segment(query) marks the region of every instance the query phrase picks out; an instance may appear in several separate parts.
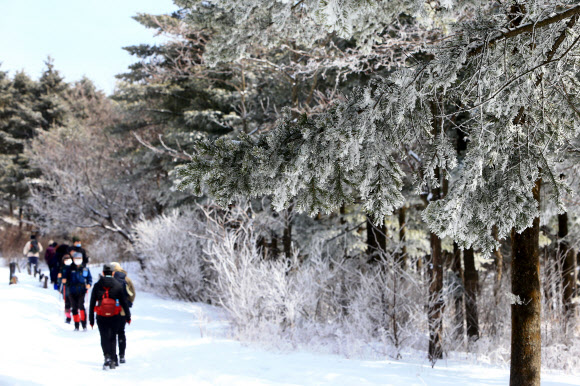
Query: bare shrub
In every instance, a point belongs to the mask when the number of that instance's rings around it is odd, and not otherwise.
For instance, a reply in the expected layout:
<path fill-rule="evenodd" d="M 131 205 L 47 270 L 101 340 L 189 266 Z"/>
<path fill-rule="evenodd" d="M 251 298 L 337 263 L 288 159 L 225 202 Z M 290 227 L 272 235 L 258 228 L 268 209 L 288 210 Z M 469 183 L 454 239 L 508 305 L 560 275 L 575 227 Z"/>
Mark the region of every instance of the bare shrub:
<path fill-rule="evenodd" d="M 567 252 L 556 249 L 552 254 L 547 253 L 541 262 L 541 268 L 543 281 L 542 290 L 542 363 L 545 367 L 571 371 L 570 370 L 580 368 L 580 338 L 577 326 L 576 313 L 568 317 L 564 302 L 564 287 L 563 276 L 565 256 Z"/>
<path fill-rule="evenodd" d="M 332 351 L 348 355 L 375 354 L 400 357 L 404 348 L 424 348 L 426 344 L 426 318 L 424 310 L 426 293 L 419 274 L 403 270 L 392 254 L 384 253 L 378 264 L 368 265 L 357 258 L 332 257 L 324 247 L 324 242 L 313 240 L 306 260 L 299 262 L 297 250 L 292 260 L 264 260 L 257 246 L 257 238 L 253 231 L 251 212 L 248 207 L 240 206 L 229 210 L 225 217 L 214 210 L 206 210 L 205 214 L 208 221 L 204 230 L 208 241 L 205 251 L 216 275 L 212 295 L 229 313 L 238 336 L 245 339 L 315 347 L 329 347 Z"/>
<path fill-rule="evenodd" d="M 205 239 L 198 236 L 204 234 L 204 223 L 200 218 L 200 211 L 186 210 L 180 212 L 176 210 L 169 214 L 160 216 L 154 219 L 137 223 L 134 228 L 135 242 L 132 249 L 142 263 L 144 284 L 156 292 L 180 299 L 195 301 L 207 301 L 208 299 L 205 287 L 205 272 L 204 253 Z"/>
<path fill-rule="evenodd" d="M 272 258 L 260 251 L 259 232 L 256 222 L 270 221 L 255 215 L 249 204 L 240 203 L 225 210 L 211 205 L 163 216 L 154 220 L 140 223 L 135 229 L 136 241 L 135 250 L 146 264 L 144 275 L 149 286 L 169 296 L 192 300 L 202 300 L 221 305 L 228 312 L 236 338 L 284 348 L 305 347 L 349 356 L 384 357 L 399 358 L 426 354 L 428 343 L 428 275 L 412 260 L 403 270 L 395 252 L 401 249 L 392 243 L 373 264 L 366 263 L 366 255 L 346 257 L 342 250 L 325 242 L 325 236 L 310 238 L 307 255 L 295 249 L 290 260 L 284 257 Z M 464 358 L 491 363 L 509 364 L 511 327 L 510 318 L 510 280 L 507 274 L 498 283 L 495 268 L 482 266 L 479 271 L 479 288 L 478 301 L 480 336 L 478 340 L 468 342 L 454 308 L 464 306 L 455 299 L 461 292 L 461 282 L 448 270 L 440 300 L 444 301 L 442 347 L 447 357 Z M 542 332 L 544 367 L 568 370 L 578 368 L 580 355 L 578 337 L 563 316 L 561 276 L 558 260 L 545 260 L 542 272 L 544 280 L 544 296 Z"/>
<path fill-rule="evenodd" d="M 109 233 L 100 232 L 98 235 L 99 237 L 91 240 L 90 246 L 88 248 L 89 254 L 91 259 L 91 263 L 101 263 L 115 261 L 125 261 L 126 252 L 123 248 L 124 244 L 119 243 L 119 238 Z"/>

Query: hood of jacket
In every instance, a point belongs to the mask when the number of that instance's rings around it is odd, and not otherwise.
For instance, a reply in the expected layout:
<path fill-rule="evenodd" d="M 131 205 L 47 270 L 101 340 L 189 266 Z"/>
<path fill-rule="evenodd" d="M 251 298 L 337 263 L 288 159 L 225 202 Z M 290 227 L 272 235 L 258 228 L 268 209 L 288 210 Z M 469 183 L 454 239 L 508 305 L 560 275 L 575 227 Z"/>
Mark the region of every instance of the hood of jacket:
<path fill-rule="evenodd" d="M 113 269 L 114 272 L 121 272 L 127 275 L 127 272 L 121 267 L 120 263 L 116 262 L 112 262 L 111 265 Z"/>

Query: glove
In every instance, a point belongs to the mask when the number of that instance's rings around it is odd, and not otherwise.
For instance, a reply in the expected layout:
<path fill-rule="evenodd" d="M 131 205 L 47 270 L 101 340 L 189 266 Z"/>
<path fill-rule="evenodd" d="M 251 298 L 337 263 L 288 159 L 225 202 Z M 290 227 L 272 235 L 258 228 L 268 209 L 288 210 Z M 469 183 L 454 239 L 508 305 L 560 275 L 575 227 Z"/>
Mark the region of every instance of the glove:
<path fill-rule="evenodd" d="M 93 323 L 92 323 L 90 324 L 91 328 L 92 330 L 94 325 Z"/>
<path fill-rule="evenodd" d="M 129 319 L 131 318 L 127 319 L 126 323 L 127 321 L 127 325 L 128 323 L 130 326 L 131 322 L 131 319 Z"/>

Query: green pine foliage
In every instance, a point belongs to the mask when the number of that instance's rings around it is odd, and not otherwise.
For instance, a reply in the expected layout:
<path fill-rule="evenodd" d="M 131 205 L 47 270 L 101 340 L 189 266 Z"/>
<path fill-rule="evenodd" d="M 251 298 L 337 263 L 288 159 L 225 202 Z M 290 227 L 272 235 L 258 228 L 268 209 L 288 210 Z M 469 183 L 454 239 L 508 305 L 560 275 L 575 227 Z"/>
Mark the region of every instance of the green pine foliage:
<path fill-rule="evenodd" d="M 70 86 L 55 68 L 50 56 L 45 63 L 46 67 L 40 78 L 36 82 L 23 72 L 18 72 L 11 79 L 6 72 L 0 72 L 0 204 L 5 209 L 14 210 L 18 207 L 26 206 L 29 195 L 29 183 L 36 183 L 40 174 L 39 170 L 31 167 L 25 150 L 40 133 L 58 127 L 69 125 L 78 120 L 88 116 L 90 112 L 77 111 L 81 103 L 78 95 L 75 95 Z M 84 80 L 85 88 L 95 87 L 88 80 Z"/>
<path fill-rule="evenodd" d="M 333 210 L 361 196 L 366 210 L 379 220 L 402 204 L 402 171 L 397 161 L 408 157 L 407 148 L 417 148 L 424 167 L 415 179 L 417 192 L 429 191 L 440 183 L 436 175 L 454 176 L 449 187 L 449 194 L 441 200 L 434 198 L 423 215 L 432 230 L 442 236 L 449 236 L 466 248 L 472 246 L 488 254 L 499 245 L 491 235 L 493 226 L 497 227 L 500 240 L 507 237 L 514 227 L 518 232 L 528 227 L 540 211 L 531 189 L 539 178 L 549 185 L 555 201 L 562 208 L 562 194 L 567 188 L 558 177 L 557 165 L 564 156 L 565 145 L 578 136 L 577 76 L 578 23 L 574 23 L 580 10 L 578 6 L 564 7 L 567 2 L 528 1 L 526 21 L 521 27 L 505 27 L 513 12 L 508 5 L 481 10 L 468 21 L 449 25 L 449 37 L 432 46 L 423 56 L 417 55 L 413 65 L 376 79 L 318 117 L 297 119 L 289 114 L 281 118 L 275 130 L 264 137 L 203 145 L 191 164 L 180 169 L 181 190 L 193 185 L 195 193 L 200 193 L 203 185 L 224 204 L 240 195 L 272 194 L 277 209 L 288 207 L 294 199 L 298 202 L 297 209 L 313 214 Z M 464 160 L 458 164 L 448 131 L 457 130 L 455 120 L 461 114 L 468 115 L 459 128 L 469 141 Z M 224 158 L 224 152 L 235 152 L 235 156 Z"/>

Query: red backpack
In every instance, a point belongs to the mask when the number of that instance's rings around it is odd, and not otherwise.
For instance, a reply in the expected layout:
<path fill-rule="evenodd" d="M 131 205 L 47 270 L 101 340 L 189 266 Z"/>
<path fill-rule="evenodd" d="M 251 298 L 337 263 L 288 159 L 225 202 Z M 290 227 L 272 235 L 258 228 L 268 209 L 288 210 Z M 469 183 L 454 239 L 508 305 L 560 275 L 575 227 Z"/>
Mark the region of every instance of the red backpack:
<path fill-rule="evenodd" d="M 97 315 L 102 316 L 109 317 L 117 315 L 121 312 L 121 306 L 118 305 L 116 300 L 109 297 L 109 293 L 110 287 L 104 287 L 105 292 L 100 300 L 99 305 L 95 307 L 95 312 L 96 310 Z"/>

